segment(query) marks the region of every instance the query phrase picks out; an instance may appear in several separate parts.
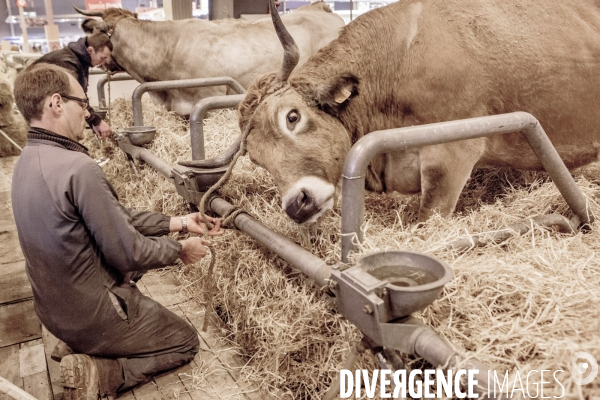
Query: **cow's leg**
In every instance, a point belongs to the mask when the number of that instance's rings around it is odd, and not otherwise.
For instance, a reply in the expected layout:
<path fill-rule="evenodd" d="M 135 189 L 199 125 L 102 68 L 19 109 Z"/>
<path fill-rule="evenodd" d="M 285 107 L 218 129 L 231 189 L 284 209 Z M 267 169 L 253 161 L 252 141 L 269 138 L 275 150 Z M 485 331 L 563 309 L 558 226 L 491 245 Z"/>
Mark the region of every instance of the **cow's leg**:
<path fill-rule="evenodd" d="M 447 217 L 454 211 L 460 194 L 472 172 L 473 168 L 483 153 L 484 144 L 483 139 L 473 139 L 475 140 L 464 141 L 425 147 L 421 149 L 420 156 L 421 178 L 421 199 L 419 215 L 419 221 L 426 221 L 435 211 Z"/>

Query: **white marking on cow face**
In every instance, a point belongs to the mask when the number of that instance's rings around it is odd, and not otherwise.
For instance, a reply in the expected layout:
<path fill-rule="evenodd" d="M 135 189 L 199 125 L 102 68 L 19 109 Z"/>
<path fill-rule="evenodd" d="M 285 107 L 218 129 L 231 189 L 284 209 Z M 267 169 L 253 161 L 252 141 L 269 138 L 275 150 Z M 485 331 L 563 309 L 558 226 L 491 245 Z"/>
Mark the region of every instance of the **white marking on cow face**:
<path fill-rule="evenodd" d="M 278 111 L 277 120 L 281 132 L 293 138 L 294 138 L 297 133 L 302 131 L 305 127 L 307 118 L 303 118 L 303 116 L 300 110 L 295 108 L 289 107 L 284 107 Z"/>
<path fill-rule="evenodd" d="M 418 20 L 422 12 L 423 7 L 422 3 L 414 3 L 410 5 L 409 18 L 410 18 L 409 22 L 408 31 L 406 38 L 406 43 L 407 49 L 411 47 L 412 42 L 416 36 L 418 31 Z"/>
<path fill-rule="evenodd" d="M 282 202 L 282 207 L 291 219 L 300 224 L 306 222 L 316 222 L 320 216 L 333 207 L 335 189 L 334 185 L 316 176 L 308 176 L 300 179 L 283 195 Z"/>

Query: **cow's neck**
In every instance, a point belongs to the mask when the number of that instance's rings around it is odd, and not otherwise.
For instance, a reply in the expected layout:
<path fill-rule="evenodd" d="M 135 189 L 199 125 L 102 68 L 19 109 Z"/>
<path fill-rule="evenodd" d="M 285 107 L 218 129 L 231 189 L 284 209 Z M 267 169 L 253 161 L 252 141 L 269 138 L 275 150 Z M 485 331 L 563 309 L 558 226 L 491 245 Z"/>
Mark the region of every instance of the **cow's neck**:
<path fill-rule="evenodd" d="M 394 44 L 394 31 L 384 24 L 379 29 L 388 30 L 390 41 L 382 44 L 379 37 L 386 37 L 386 33 L 375 35 L 364 35 L 364 24 L 356 23 L 347 26 L 338 39 L 320 51 L 296 71 L 295 77 L 301 77 L 317 85 L 323 83 L 340 74 L 351 73 L 359 78 L 359 95 L 350 99 L 347 107 L 341 111 L 338 117 L 351 135 L 354 142 L 370 132 L 415 124 L 410 118 L 411 109 L 395 102 L 400 86 L 401 78 L 392 81 L 388 79 L 393 70 L 396 73 L 405 55 L 402 50 L 406 48 L 401 37 Z"/>
<path fill-rule="evenodd" d="M 167 43 L 167 37 L 172 41 L 177 39 L 172 37 L 173 31 L 171 24 L 163 22 L 140 21 L 135 19 L 127 18 L 120 21 L 115 27 L 111 40 L 113 44 L 113 56 L 120 65 L 138 81 L 147 82 L 170 79 L 176 79 L 168 76 L 173 69 L 170 64 L 172 49 Z"/>

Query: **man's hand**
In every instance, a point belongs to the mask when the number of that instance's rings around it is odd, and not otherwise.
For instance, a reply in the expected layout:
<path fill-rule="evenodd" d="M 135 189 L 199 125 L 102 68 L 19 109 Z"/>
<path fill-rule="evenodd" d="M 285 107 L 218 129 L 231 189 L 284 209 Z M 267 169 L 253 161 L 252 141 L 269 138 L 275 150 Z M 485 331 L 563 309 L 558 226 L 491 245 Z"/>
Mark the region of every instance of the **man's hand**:
<path fill-rule="evenodd" d="M 187 227 L 189 232 L 200 234 L 204 234 L 205 231 L 208 236 L 215 236 L 222 235 L 223 231 L 221 228 L 221 222 L 219 218 L 215 218 L 205 215 L 202 217 L 200 213 L 193 213 L 187 215 Z M 206 231 L 207 227 L 206 223 L 214 224 L 210 230 Z"/>
<path fill-rule="evenodd" d="M 111 134 L 111 131 L 109 126 L 104 120 L 100 120 L 102 121 L 97 125 L 92 127 L 94 131 L 100 138 L 104 139 L 108 138 Z"/>
<path fill-rule="evenodd" d="M 210 245 L 210 241 L 197 237 L 192 237 L 179 241 L 182 245 L 182 250 L 180 254 L 180 258 L 184 264 L 192 264 L 198 261 L 204 257 L 208 253 L 208 249 L 204 246 Z"/>
<path fill-rule="evenodd" d="M 205 233 L 210 236 L 215 236 L 223 234 L 223 230 L 221 228 L 221 224 L 220 219 L 211 217 L 206 215 L 202 218 L 201 213 L 194 213 L 186 215 L 188 233 L 189 232 L 204 236 Z M 170 232 L 178 232 L 182 230 L 182 226 L 181 217 L 171 217 L 170 226 Z M 208 230 L 205 222 L 212 224 L 212 228 Z"/>

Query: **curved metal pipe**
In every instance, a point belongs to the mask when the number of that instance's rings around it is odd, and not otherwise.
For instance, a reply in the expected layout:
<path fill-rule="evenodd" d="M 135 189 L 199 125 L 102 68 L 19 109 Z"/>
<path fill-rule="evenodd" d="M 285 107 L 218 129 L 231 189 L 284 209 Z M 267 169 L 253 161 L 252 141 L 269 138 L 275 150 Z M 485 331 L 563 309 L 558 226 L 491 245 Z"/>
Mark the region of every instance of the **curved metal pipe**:
<path fill-rule="evenodd" d="M 240 213 L 234 218 L 233 222 L 237 228 L 246 233 L 272 251 L 306 275 L 315 280 L 320 287 L 327 286 L 331 273 L 331 266 L 327 265 L 326 262 L 291 241 L 282 235 L 270 229 L 254 219 L 249 215 L 245 213 Z M 208 201 L 209 208 L 221 216 L 228 214 L 234 209 L 234 206 L 223 199 L 218 197 L 215 197 Z"/>
<path fill-rule="evenodd" d="M 202 159 L 187 161 L 179 161 L 178 164 L 183 166 L 195 168 L 220 168 L 229 164 L 239 149 L 241 144 L 241 135 L 236 138 L 237 139 L 220 154 L 210 159 Z M 204 141 L 203 131 L 202 133 L 203 126 L 200 124 L 199 133 L 195 131 L 194 135 L 199 138 L 195 139 L 198 144 L 194 145 L 192 140 L 192 148 L 202 146 L 200 151 L 196 150 L 196 153 L 200 153 L 204 157 L 204 149 L 203 145 Z"/>
<path fill-rule="evenodd" d="M 505 114 L 438 123 L 372 132 L 357 141 L 348 153 L 344 166 L 342 192 L 342 261 L 347 262 L 350 251 L 354 250 L 353 237 L 362 242 L 361 227 L 364 215 L 364 197 L 365 177 L 368 164 L 377 154 L 420 146 L 425 146 L 513 132 L 521 132 L 525 137 L 571 209 L 582 223 L 592 223 L 594 218 L 585 197 L 580 190 L 541 126 L 535 117 L 524 111 Z"/>
<path fill-rule="evenodd" d="M 106 107 L 105 98 L 105 94 L 104 87 L 109 80 L 104 72 L 104 76 L 100 77 L 97 83 L 97 90 L 98 102 L 100 107 Z M 115 81 L 136 80 L 132 76 L 126 73 L 118 73 L 110 77 L 110 81 Z"/>
<path fill-rule="evenodd" d="M 230 77 L 215 77 L 211 78 L 203 78 L 161 81 L 141 83 L 134 91 L 132 95 L 132 100 L 134 124 L 136 126 L 143 126 L 143 119 L 141 99 L 142 95 L 149 91 L 157 91 L 198 87 L 217 86 L 226 85 L 232 89 L 235 93 L 245 93 L 245 89 L 234 79 Z"/>
<path fill-rule="evenodd" d="M 245 94 L 232 95 L 208 97 L 196 103 L 190 115 L 190 135 L 192 155 L 192 160 L 199 160 L 192 164 L 180 164 L 196 167 L 214 168 L 224 166 L 228 164 L 237 152 L 241 141 L 241 136 L 221 154 L 214 158 L 209 160 L 201 160 L 205 158 L 204 144 L 203 121 L 207 112 L 214 109 L 231 108 L 236 107 L 245 98 Z"/>

